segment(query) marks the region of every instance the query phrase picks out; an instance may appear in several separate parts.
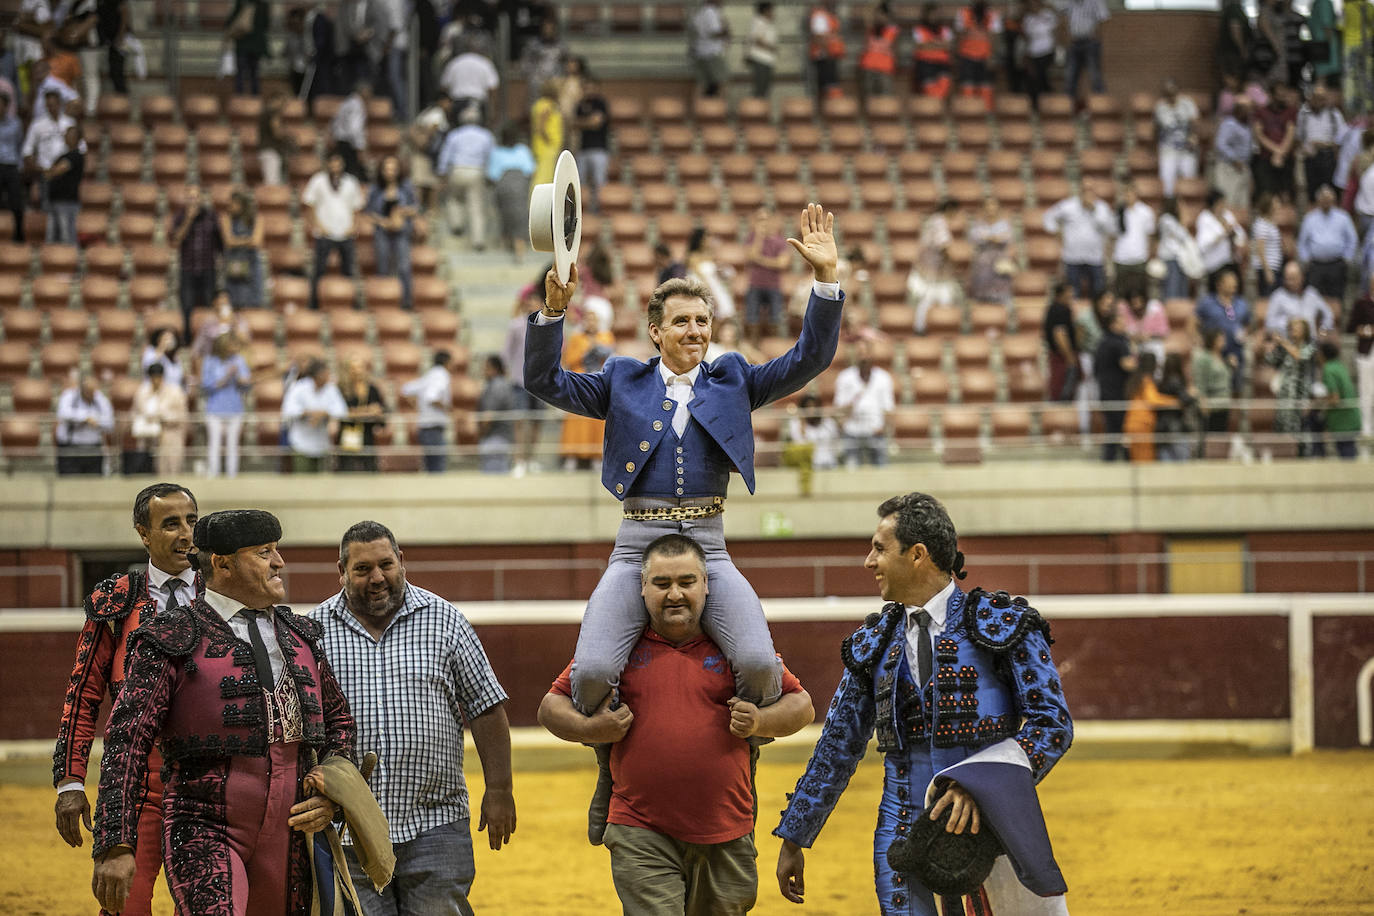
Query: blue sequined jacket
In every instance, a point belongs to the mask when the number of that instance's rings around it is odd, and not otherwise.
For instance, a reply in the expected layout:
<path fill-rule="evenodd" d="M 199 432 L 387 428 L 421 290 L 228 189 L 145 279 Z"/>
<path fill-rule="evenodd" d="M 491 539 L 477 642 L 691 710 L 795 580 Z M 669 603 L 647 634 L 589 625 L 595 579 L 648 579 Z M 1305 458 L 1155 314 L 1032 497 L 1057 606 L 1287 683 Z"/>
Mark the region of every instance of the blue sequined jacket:
<path fill-rule="evenodd" d="M 930 716 L 924 714 L 922 699 L 903 662 L 905 649 L 905 607 L 891 602 L 842 643 L 845 672 L 829 708 L 819 742 L 774 834 L 804 847 L 811 846 L 875 734 L 880 752 L 905 756 L 909 752 L 928 751 L 934 773 L 1004 738 L 1014 738 L 1027 754 L 1037 784 L 1068 748 L 1072 739 L 1072 722 L 1050 652 L 1049 625 L 1024 599 L 975 589 L 966 595 L 956 587 L 948 602 L 946 630 L 935 639 Z"/>

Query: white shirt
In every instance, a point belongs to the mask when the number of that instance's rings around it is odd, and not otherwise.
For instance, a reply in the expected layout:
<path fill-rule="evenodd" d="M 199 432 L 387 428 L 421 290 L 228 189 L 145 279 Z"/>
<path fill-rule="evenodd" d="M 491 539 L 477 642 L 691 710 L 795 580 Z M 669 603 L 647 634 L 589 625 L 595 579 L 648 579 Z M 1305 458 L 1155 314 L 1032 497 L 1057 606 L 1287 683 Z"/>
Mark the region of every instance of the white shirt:
<path fill-rule="evenodd" d="M 1084 205 L 1080 197 L 1075 196 L 1059 201 L 1044 213 L 1043 222 L 1045 231 L 1061 235 L 1061 260 L 1067 264 L 1102 265 L 1105 241 L 1114 234 L 1113 215 L 1105 203 L 1098 199 L 1091 208 Z"/>
<path fill-rule="evenodd" d="M 169 595 L 166 588 L 166 583 L 173 578 L 183 583 L 185 587 L 179 588 L 177 594 L 179 605 L 187 608 L 195 598 L 195 571 L 189 568 L 174 576 L 155 566 L 150 562 L 147 567 L 149 596 L 155 601 L 155 614 L 162 614 L 167 610 Z"/>
<path fill-rule="evenodd" d="M 352 175 L 345 173 L 340 177 L 339 186 L 335 188 L 326 172 L 320 172 L 311 177 L 301 197 L 302 203 L 314 209 L 316 221 L 329 239 L 340 241 L 354 236 L 354 214 L 365 206 L 366 200 L 360 184 Z"/>
<path fill-rule="evenodd" d="M 1354 199 L 1354 209 L 1359 213 L 1367 216 L 1374 215 L 1374 165 L 1370 165 L 1359 177 L 1358 189 Z"/>
<path fill-rule="evenodd" d="M 440 85 L 450 97 L 456 99 L 472 99 L 485 100 L 488 96 L 489 92 L 499 86 L 500 81 L 498 72 L 491 60 L 483 55 L 473 52 L 466 52 L 455 57 L 445 66 L 440 78 Z"/>
<path fill-rule="evenodd" d="M 226 623 L 236 637 L 245 642 L 250 642 L 249 626 L 255 622 L 265 644 L 272 672 L 274 684 L 280 676 L 285 664 L 284 656 L 276 637 L 274 622 L 275 609 L 266 609 L 259 613 L 242 613 L 245 609 L 242 603 L 207 588 L 204 593 L 205 601 Z"/>
<path fill-rule="evenodd" d="M 346 97 L 329 125 L 330 134 L 334 139 L 350 143 L 360 153 L 366 149 L 366 132 L 367 108 L 360 95 L 354 93 Z"/>
<path fill-rule="evenodd" d="M 948 602 L 955 588 L 955 583 L 952 577 L 948 585 L 933 597 L 923 606 L 906 605 L 907 636 L 905 649 L 908 663 L 913 680 L 918 679 L 918 641 L 920 632 L 915 616 L 924 610 L 931 618 L 928 628 L 928 636 L 931 641 L 932 657 L 932 676 L 934 672 L 934 640 L 945 628 Z"/>
<path fill-rule="evenodd" d="M 418 406 L 417 427 L 423 428 L 447 425 L 452 404 L 451 389 L 451 375 L 445 366 L 434 365 L 419 377 L 405 384 L 401 389 L 402 394 L 416 399 Z"/>
<path fill-rule="evenodd" d="M 37 165 L 43 169 L 50 168 L 66 151 L 65 133 L 67 129 L 75 125 L 74 119 L 60 112 L 56 121 L 49 117 L 45 106 L 39 115 L 34 117 L 26 134 L 21 150 L 21 158 L 33 156 Z"/>
<path fill-rule="evenodd" d="M 1305 104 L 1299 111 L 1296 127 L 1296 138 L 1299 145 L 1313 144 L 1319 146 L 1337 145 L 1345 133 L 1347 125 L 1340 111 L 1333 106 L 1329 106 L 1318 112 Z"/>
<path fill-rule="evenodd" d="M 91 402 L 83 401 L 79 387 L 74 387 L 61 392 L 57 409 L 58 425 L 55 434 L 58 444 L 94 446 L 102 443 L 104 434 L 113 429 L 114 419 L 112 406 L 103 392 L 96 390 Z M 89 419 L 95 420 L 96 426 L 87 425 Z"/>
<path fill-rule="evenodd" d="M 1196 105 L 1189 96 L 1179 95 L 1171 105 L 1165 98 L 1158 101 L 1154 111 L 1154 118 L 1157 126 L 1159 147 L 1183 150 L 1189 148 L 1189 137 L 1193 127 L 1200 116 Z"/>
<path fill-rule="evenodd" d="M 43 48 L 40 40 L 14 31 L 12 35 L 14 46 L 16 64 L 20 65 L 43 58 Z M 48 24 L 53 20 L 49 0 L 22 0 L 19 12 L 21 18 L 30 18 L 38 24 Z"/>
<path fill-rule="evenodd" d="M 313 378 L 307 377 L 297 380 L 288 390 L 282 404 L 282 419 L 289 423 L 288 442 L 295 453 L 310 457 L 322 457 L 330 451 L 331 443 L 327 423 L 306 422 L 303 418 L 303 414 L 323 411 L 332 419 L 342 419 L 348 416 L 348 407 L 336 384 L 329 383 L 318 389 Z"/>
<path fill-rule="evenodd" d="M 1334 322 L 1331 310 L 1322 296 L 1313 286 L 1306 286 L 1300 294 L 1291 293 L 1285 286 L 1281 286 L 1269 296 L 1265 324 L 1265 329 L 1281 337 L 1286 337 L 1289 322 L 1296 317 L 1308 322 L 1310 336 L 1316 336 L 1321 330 L 1333 327 Z"/>
<path fill-rule="evenodd" d="M 384 41 L 389 33 L 394 34 L 392 45 L 393 50 L 406 50 L 409 46 L 409 22 L 412 12 L 410 0 L 372 0 L 371 6 L 379 25 L 378 31 L 379 37 Z"/>
<path fill-rule="evenodd" d="M 1055 51 L 1059 18 L 1056 12 L 1048 7 L 1044 7 L 1039 12 L 1026 14 L 1022 19 L 1022 28 L 1026 43 L 1026 55 L 1033 58 L 1046 57 Z"/>
<path fill-rule="evenodd" d="M 819 423 L 810 423 L 800 417 L 794 417 L 789 421 L 788 440 L 792 442 L 813 444 L 812 467 L 817 470 L 831 469 L 836 467 L 838 462 L 836 443 L 839 435 L 838 428 L 833 418 L 824 416 Z"/>
<path fill-rule="evenodd" d="M 850 409 L 850 413 L 841 423 L 841 428 L 847 436 L 873 436 L 881 434 L 885 430 L 888 416 L 896 406 L 892 376 L 884 369 L 875 365 L 871 367 L 868 380 L 864 382 L 856 365 L 843 370 L 836 379 L 835 406 L 840 409 Z"/>
<path fill-rule="evenodd" d="M 1154 211 L 1144 202 L 1139 201 L 1124 210 L 1122 218 L 1125 228 L 1115 242 L 1113 259 L 1116 263 L 1130 265 L 1142 264 L 1149 259 L 1150 236 L 1154 234 L 1156 226 Z"/>
<path fill-rule="evenodd" d="M 1233 245 L 1244 245 L 1246 236 L 1244 231 L 1236 221 L 1234 215 L 1227 209 L 1220 220 L 1209 210 L 1204 209 L 1197 218 L 1196 239 L 1202 254 L 1204 266 L 1209 273 L 1233 261 Z"/>
<path fill-rule="evenodd" d="M 672 420 L 673 429 L 677 435 L 681 436 L 690 418 L 689 402 L 693 399 L 694 384 L 699 375 L 701 367 L 700 363 L 685 374 L 677 375 L 660 360 L 659 371 L 665 383 L 665 393 L 667 397 L 673 399 L 677 404 Z"/>
<path fill-rule="evenodd" d="M 1251 263 L 1252 267 L 1258 269 L 1267 264 L 1276 274 L 1282 266 L 1283 262 L 1282 241 L 1280 231 L 1275 223 L 1263 217 L 1256 217 L 1252 227 L 1252 236 L 1263 253 L 1263 260 L 1258 256 L 1252 256 Z"/>
<path fill-rule="evenodd" d="M 696 58 L 709 58 L 721 56 L 725 50 L 725 40 L 720 35 L 724 27 L 721 10 L 712 4 L 705 4 L 692 16 L 692 30 L 693 34 L 692 53 Z"/>
<path fill-rule="evenodd" d="M 753 19 L 748 39 L 747 59 L 772 67 L 776 61 L 776 50 L 778 42 L 778 34 L 776 25 L 771 19 L 756 15 Z"/>

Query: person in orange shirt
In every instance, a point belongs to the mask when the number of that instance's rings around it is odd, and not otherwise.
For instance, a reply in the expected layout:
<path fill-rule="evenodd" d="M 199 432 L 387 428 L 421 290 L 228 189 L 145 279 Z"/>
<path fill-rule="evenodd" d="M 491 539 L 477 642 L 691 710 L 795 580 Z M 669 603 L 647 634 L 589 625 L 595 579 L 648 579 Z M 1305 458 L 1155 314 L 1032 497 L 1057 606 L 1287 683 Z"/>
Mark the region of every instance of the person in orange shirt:
<path fill-rule="evenodd" d="M 1137 369 L 1128 383 L 1127 391 L 1130 403 L 1124 421 L 1123 428 L 1131 462 L 1152 462 L 1156 461 L 1155 435 L 1157 418 L 1155 413 L 1162 408 L 1180 408 L 1180 399 L 1160 393 L 1154 379 L 1157 360 L 1153 353 L 1146 351 L 1139 355 Z"/>
<path fill-rule="evenodd" d="M 866 30 L 865 47 L 859 59 L 860 79 L 860 88 L 864 98 L 893 94 L 894 89 L 894 77 L 896 69 L 896 45 L 900 31 L 892 21 L 890 7 L 885 0 L 873 6 Z"/>
<path fill-rule="evenodd" d="M 583 314 L 581 332 L 570 335 L 565 344 L 563 358 L 564 368 L 574 372 L 597 372 L 614 352 L 615 338 L 610 328 L 602 328 L 597 312 L 587 309 Z M 565 469 L 596 467 L 602 458 L 605 421 L 593 418 L 569 414 L 564 420 L 560 443 L 560 454 L 564 460 Z"/>
<path fill-rule="evenodd" d="M 960 91 L 962 96 L 975 96 L 983 98 L 990 110 L 992 106 L 992 61 L 994 36 L 1003 30 L 1000 16 L 989 9 L 985 0 L 976 0 L 972 5 L 959 10 L 957 22 L 958 39 L 956 45 Z"/>
<path fill-rule="evenodd" d="M 846 50 L 841 31 L 841 22 L 835 11 L 836 3 L 832 0 L 823 0 L 811 9 L 808 19 L 809 43 L 809 55 L 815 70 L 817 99 L 840 97 L 843 93 L 839 83 L 839 64 L 843 60 Z"/>
<path fill-rule="evenodd" d="M 931 97 L 942 99 L 947 97 L 951 87 L 950 46 L 953 39 L 953 32 L 949 25 L 938 18 L 938 6 L 931 1 L 923 5 L 920 18 L 912 29 L 914 48 L 913 91 Z"/>

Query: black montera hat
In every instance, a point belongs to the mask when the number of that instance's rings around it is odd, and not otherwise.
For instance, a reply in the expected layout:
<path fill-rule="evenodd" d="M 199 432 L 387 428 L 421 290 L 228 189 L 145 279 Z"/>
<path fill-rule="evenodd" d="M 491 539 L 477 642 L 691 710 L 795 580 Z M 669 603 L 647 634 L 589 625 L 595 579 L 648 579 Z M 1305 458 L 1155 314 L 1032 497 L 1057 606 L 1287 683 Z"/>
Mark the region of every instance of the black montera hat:
<path fill-rule="evenodd" d="M 887 855 L 889 864 L 895 871 L 912 876 L 937 896 L 961 896 L 975 891 L 989 875 L 995 860 L 1004 850 L 985 820 L 976 835 L 968 831 L 958 834 L 945 832 L 953 809 L 947 809 L 938 820 L 931 820 L 929 807 L 913 823 L 907 836 L 897 838 L 890 846 Z"/>
<path fill-rule="evenodd" d="M 243 548 L 280 541 L 282 531 L 281 524 L 275 516 L 263 510 L 253 509 L 237 509 L 214 512 L 199 519 L 193 533 L 193 542 L 196 549 L 205 554 L 230 555 Z"/>

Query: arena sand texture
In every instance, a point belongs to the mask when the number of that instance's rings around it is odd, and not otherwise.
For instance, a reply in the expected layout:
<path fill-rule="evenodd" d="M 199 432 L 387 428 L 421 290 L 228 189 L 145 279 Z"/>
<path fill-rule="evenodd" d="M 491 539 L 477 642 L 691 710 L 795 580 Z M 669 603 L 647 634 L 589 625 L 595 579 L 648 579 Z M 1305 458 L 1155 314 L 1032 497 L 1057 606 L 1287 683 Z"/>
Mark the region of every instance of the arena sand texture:
<path fill-rule="evenodd" d="M 1374 753 L 1344 750 L 1300 756 L 1223 756 L 1177 759 L 1121 760 L 1071 753 L 1040 788 L 1059 862 L 1070 886 L 1069 905 L 1074 916 L 1210 916 L 1214 914 L 1264 914 L 1270 916 L 1374 914 Z M 585 842 L 585 801 L 593 782 L 589 759 L 571 769 L 536 769 L 544 759 L 527 750 L 516 757 L 517 833 L 510 848 L 494 854 L 477 834 L 477 879 L 471 899 L 479 915 L 609 916 L 620 912 L 609 875 L 608 853 Z M 773 873 L 779 841 L 768 834 L 803 764 L 795 748 L 779 748 L 761 765 L 760 894 L 755 913 L 807 916 L 853 916 L 877 912 L 871 878 L 871 842 L 881 771 L 871 750 L 807 860 L 807 904 L 796 908 L 779 897 Z M 42 784 L 41 766 L 0 769 L 0 811 L 4 811 L 0 861 L 0 912 L 9 916 L 94 916 L 97 910 L 91 895 L 89 845 L 74 851 L 60 841 L 53 826 L 52 790 Z M 162 885 L 158 916 L 173 913 Z M 481 786 L 472 754 L 471 784 Z"/>

